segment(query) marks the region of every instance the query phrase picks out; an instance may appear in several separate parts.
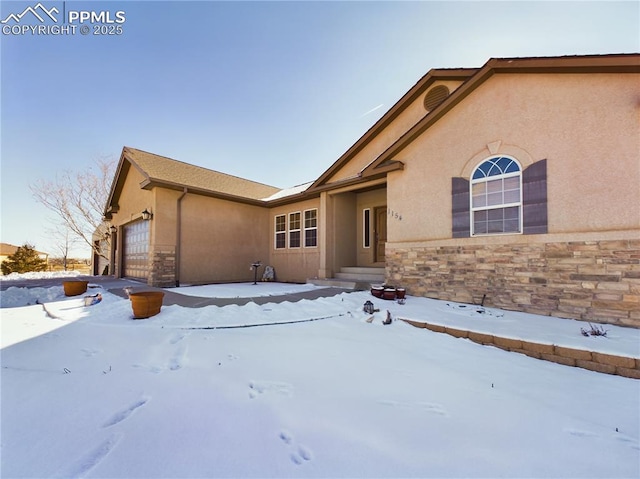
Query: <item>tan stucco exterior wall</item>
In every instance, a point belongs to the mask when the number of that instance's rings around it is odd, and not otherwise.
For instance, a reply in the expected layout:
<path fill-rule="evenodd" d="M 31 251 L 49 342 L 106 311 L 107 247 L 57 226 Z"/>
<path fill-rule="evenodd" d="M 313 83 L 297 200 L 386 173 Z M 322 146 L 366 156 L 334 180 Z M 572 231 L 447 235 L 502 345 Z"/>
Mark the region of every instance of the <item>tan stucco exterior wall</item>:
<path fill-rule="evenodd" d="M 135 168 L 131 167 L 126 177 L 120 197 L 121 199 L 118 205 L 119 209 L 112 219 L 111 224 L 117 226 L 122 226 L 141 218 L 141 212 L 146 208 L 151 211 L 154 206 L 155 200 L 153 191 L 141 189 L 139 184 L 145 179 Z"/>
<path fill-rule="evenodd" d="M 451 237 L 451 177 L 468 176 L 482 160 L 494 154 L 509 154 L 519 160 L 524 168 L 533 162 L 548 159 L 548 208 L 550 233 L 640 229 L 640 176 L 638 115 L 640 111 L 639 76 L 630 74 L 620 75 L 521 75 L 499 74 L 490 79 L 476 90 L 468 99 L 457 106 L 394 158 L 405 163 L 405 170 L 388 174 L 388 199 L 390 208 L 401 213 L 404 219 L 389 229 L 391 242 L 431 239 L 446 239 Z"/>
<path fill-rule="evenodd" d="M 320 198 L 309 200 L 273 208 L 268 211 L 268 226 L 259 233 L 264 241 L 268 251 L 260 259 L 265 265 L 265 259 L 268 259 L 268 264 L 274 267 L 277 280 L 285 282 L 305 282 L 309 278 L 317 278 L 320 265 L 320 251 L 321 245 L 320 236 L 321 232 L 326 226 L 320 219 Z M 317 209 L 318 227 L 318 247 L 304 247 L 304 210 Z M 289 213 L 300 212 L 302 224 L 301 237 L 301 246 L 297 248 L 289 248 L 288 227 Z M 275 217 L 279 215 L 285 215 L 287 224 L 287 235 L 286 248 L 280 249 L 275 249 Z M 264 233 L 269 232 L 268 236 Z"/>
<path fill-rule="evenodd" d="M 266 208 L 187 193 L 182 201 L 181 226 L 181 244 L 179 261 L 180 279 L 181 284 L 191 284 L 234 281 L 252 281 L 254 274 L 250 264 L 257 260 L 263 260 L 268 257 L 268 246 L 264 233 L 268 228 L 269 214 Z"/>
<path fill-rule="evenodd" d="M 229 281 L 247 281 L 253 279 L 253 271 L 249 265 L 257 259 L 268 257 L 268 243 L 263 232 L 268 231 L 268 208 L 234 202 L 165 188 L 141 189 L 140 184 L 144 177 L 131 167 L 124 183 L 118 212 L 110 222 L 120 227 L 140 219 L 142 210 L 147 209 L 153 213 L 153 218 L 150 222 L 149 284 L 173 287 L 178 280 L 180 284 L 196 284 Z M 116 255 L 117 275 L 121 274 L 122 235 L 119 234 Z M 177 223 L 180 218 L 180 229 Z"/>

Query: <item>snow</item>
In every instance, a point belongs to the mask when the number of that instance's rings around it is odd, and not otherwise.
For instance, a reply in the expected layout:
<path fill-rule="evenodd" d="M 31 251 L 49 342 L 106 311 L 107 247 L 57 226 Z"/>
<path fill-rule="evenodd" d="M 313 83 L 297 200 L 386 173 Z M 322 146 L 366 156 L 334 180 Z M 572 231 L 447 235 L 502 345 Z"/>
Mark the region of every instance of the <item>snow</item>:
<path fill-rule="evenodd" d="M 382 325 L 387 309 L 393 316 L 470 328 L 509 337 L 604 350 L 638 357 L 639 330 L 606 325 L 607 337 L 584 337 L 580 333 L 581 322 L 486 309 L 408 296 L 405 305 L 376 299 L 366 292 L 346 293 L 316 300 L 204 308 L 164 307 L 159 315 L 145 320 L 133 320 L 129 301 L 96 287 L 87 294 L 102 293 L 103 302 L 86 308 L 82 298 L 65 298 L 61 286 L 9 287 L 2 292 L 1 326 L 2 400 L 1 477 L 173 478 L 252 477 L 531 477 L 628 478 L 640 476 L 640 381 L 559 365 L 413 327 L 399 321 Z M 181 288 L 201 295 L 238 297 L 257 290 L 242 284 Z M 310 286 L 263 283 L 258 288 L 262 296 L 305 291 Z M 380 310 L 369 324 L 361 306 L 368 299 Z M 46 302 L 52 319 L 35 300 Z M 266 324 L 308 320 L 290 324 Z"/>
<path fill-rule="evenodd" d="M 170 291 L 189 296 L 224 298 L 237 298 L 258 297 L 283 295 L 316 289 L 320 289 L 320 287 L 310 284 L 274 283 L 270 283 L 260 282 L 257 286 L 252 283 L 234 283 L 192 286 L 187 286 L 175 288 L 171 288 Z"/>
<path fill-rule="evenodd" d="M 268 201 L 282 198 L 290 196 L 301 193 L 308 189 L 314 182 L 313 182 L 308 182 L 303 184 L 281 190 L 268 197 L 264 198 L 263 197 L 263 201 Z"/>

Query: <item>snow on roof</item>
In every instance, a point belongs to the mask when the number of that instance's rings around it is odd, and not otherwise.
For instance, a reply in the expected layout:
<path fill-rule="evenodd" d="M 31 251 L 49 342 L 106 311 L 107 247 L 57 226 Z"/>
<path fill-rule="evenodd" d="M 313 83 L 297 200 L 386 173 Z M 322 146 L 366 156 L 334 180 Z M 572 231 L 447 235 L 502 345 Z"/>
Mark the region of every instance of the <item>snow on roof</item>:
<path fill-rule="evenodd" d="M 307 190 L 314 182 L 312 181 L 307 183 L 306 183 L 289 188 L 283 189 L 268 197 L 261 199 L 265 201 L 269 201 L 278 199 L 290 196 L 301 193 Z"/>

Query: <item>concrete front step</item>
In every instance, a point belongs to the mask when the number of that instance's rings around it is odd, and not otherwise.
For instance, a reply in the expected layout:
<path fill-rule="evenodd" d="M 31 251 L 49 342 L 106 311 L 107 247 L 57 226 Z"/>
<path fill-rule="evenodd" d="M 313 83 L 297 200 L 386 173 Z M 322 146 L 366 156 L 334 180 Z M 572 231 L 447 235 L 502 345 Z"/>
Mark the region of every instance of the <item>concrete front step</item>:
<path fill-rule="evenodd" d="M 358 280 L 342 279 L 333 278 L 321 279 L 313 278 L 315 279 L 308 279 L 307 282 L 309 284 L 313 284 L 317 286 L 329 287 L 342 288 L 354 290 L 366 290 L 370 289 L 371 285 L 369 282 L 363 282 Z"/>
<path fill-rule="evenodd" d="M 341 272 L 334 275 L 336 279 L 347 280 L 356 280 L 364 282 L 375 283 L 384 283 L 384 275 L 376 274 L 366 274 L 364 273 L 356 274 L 345 272 Z"/>
<path fill-rule="evenodd" d="M 385 271 L 385 267 L 341 267 L 341 273 L 355 275 L 355 276 L 360 275 L 376 275 L 380 276 L 384 279 Z"/>
<path fill-rule="evenodd" d="M 385 267 L 342 267 L 340 272 L 335 274 L 333 278 L 321 279 L 308 279 L 307 282 L 318 286 L 329 286 L 359 290 L 368 290 L 374 284 L 380 284 L 384 283 L 385 277 Z"/>

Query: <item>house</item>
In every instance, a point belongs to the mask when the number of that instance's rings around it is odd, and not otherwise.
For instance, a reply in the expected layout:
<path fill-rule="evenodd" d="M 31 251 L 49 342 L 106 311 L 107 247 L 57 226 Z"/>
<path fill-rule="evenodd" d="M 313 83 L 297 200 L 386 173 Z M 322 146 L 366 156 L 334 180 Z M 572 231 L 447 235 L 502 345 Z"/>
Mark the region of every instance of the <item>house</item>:
<path fill-rule="evenodd" d="M 640 327 L 640 79 L 640 54 L 492 59 L 480 68 L 436 69 L 429 71 L 368 131 L 315 181 L 287 191 L 124 147 L 104 215 L 114 229 L 112 259 L 116 275 L 138 278 L 152 285 L 173 286 L 178 284 L 250 280 L 253 274 L 249 264 L 257 260 L 275 267 L 278 280 L 298 282 L 335 278 L 355 266 L 388 283 L 404 286 L 409 294 L 535 313 Z"/>

